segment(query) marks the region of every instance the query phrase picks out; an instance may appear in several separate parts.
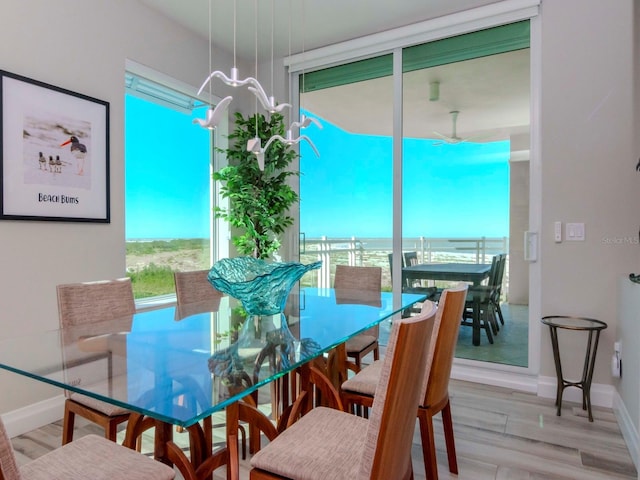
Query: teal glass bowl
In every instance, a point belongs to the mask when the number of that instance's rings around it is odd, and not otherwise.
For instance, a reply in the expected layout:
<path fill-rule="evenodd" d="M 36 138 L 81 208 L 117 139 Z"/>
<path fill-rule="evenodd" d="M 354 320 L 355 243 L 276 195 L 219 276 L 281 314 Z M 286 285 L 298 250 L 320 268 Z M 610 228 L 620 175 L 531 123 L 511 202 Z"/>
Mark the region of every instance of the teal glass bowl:
<path fill-rule="evenodd" d="M 283 312 L 288 295 L 297 281 L 307 272 L 321 267 L 322 261 L 306 264 L 291 262 L 269 262 L 249 256 L 223 259 L 215 263 L 209 272 L 208 277 L 209 282 L 217 289 L 241 301 L 244 308 L 249 315 L 273 315 Z"/>

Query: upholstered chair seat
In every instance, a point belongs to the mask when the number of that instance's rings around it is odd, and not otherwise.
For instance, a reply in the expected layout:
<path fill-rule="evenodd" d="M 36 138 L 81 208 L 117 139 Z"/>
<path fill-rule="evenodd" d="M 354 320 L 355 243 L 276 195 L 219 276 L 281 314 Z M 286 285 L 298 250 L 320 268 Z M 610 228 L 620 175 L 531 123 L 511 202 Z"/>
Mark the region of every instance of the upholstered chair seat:
<path fill-rule="evenodd" d="M 18 467 L 10 440 L 0 417 L 0 478 L 7 480 L 50 480 L 54 479 L 75 480 L 109 480 L 118 479 L 139 480 L 170 480 L 176 477 L 174 470 L 166 465 L 96 435 L 87 435 L 35 459 L 22 467 Z"/>
<path fill-rule="evenodd" d="M 251 459 L 250 479 L 254 480 L 277 479 L 312 480 L 341 479 L 366 480 L 407 480 L 413 477 L 411 463 L 411 446 L 415 424 L 415 413 L 420 399 L 421 381 L 427 368 L 428 347 L 435 323 L 436 309 L 433 303 L 427 301 L 420 315 L 394 322 L 377 384 L 375 400 L 369 421 L 342 411 L 324 407 L 316 407 L 276 437 Z"/>
<path fill-rule="evenodd" d="M 422 380 L 422 397 L 416 413 L 420 426 L 426 477 L 431 480 L 438 480 L 434 433 L 432 416 L 441 411 L 450 473 L 458 474 L 453 427 L 448 391 L 448 386 L 458 333 L 468 288 L 467 284 L 461 284 L 454 288 L 444 290 L 440 298 L 434 329 L 435 338 L 425 348 L 430 349 L 428 359 L 430 363 Z M 366 367 L 342 384 L 341 390 L 343 401 L 348 411 L 354 407 L 371 407 L 378 395 L 377 386 L 383 370 L 383 361 L 376 361 Z"/>

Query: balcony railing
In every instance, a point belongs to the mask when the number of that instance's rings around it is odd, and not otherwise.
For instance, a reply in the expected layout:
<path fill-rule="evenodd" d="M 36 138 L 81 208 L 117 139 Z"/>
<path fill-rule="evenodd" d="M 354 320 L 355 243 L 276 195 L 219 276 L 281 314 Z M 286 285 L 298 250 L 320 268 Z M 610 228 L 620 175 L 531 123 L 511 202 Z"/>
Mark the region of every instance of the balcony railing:
<path fill-rule="evenodd" d="M 330 287 L 333 273 L 337 264 L 344 264 L 353 266 L 372 265 L 381 266 L 383 270 L 383 288 L 391 286 L 388 256 L 392 251 L 392 238 L 328 238 L 324 236 L 319 238 L 305 238 L 301 243 L 301 260 L 305 263 L 321 259 L 323 265 L 316 273 L 314 285 L 323 288 Z M 508 237 L 450 238 L 414 237 L 412 238 L 403 238 L 403 251 L 414 251 L 418 253 L 418 259 L 420 263 L 443 263 L 447 262 L 490 263 L 492 258 L 495 254 L 508 252 Z"/>

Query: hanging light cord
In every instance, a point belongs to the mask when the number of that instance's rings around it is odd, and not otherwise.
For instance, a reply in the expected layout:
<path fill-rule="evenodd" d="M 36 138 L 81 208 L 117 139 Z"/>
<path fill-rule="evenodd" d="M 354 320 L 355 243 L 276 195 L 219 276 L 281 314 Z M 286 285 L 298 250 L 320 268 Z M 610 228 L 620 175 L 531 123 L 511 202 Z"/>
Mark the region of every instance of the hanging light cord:
<path fill-rule="evenodd" d="M 212 0 L 209 0 L 208 5 L 208 18 L 209 40 L 209 47 L 208 45 L 209 53 L 209 72 L 213 71 L 212 70 L 212 22 L 211 18 L 212 14 Z M 209 81 L 209 103 L 211 108 L 212 100 L 212 88 L 211 81 Z"/>
<path fill-rule="evenodd" d="M 305 0 L 302 0 L 302 56 L 304 60 L 305 46 L 305 31 L 306 33 L 305 24 Z M 305 89 L 305 73 L 304 64 L 303 62 L 302 75 L 302 88 L 301 90 L 304 95 Z M 299 116 L 299 111 L 298 114 Z"/>
<path fill-rule="evenodd" d="M 271 0 L 271 80 L 271 93 L 275 95 L 274 88 L 274 36 L 275 22 L 274 17 L 275 19 L 274 12 L 274 0 Z"/>
<path fill-rule="evenodd" d="M 236 65 L 236 29 L 237 19 L 236 4 L 236 0 L 234 0 L 234 4 L 233 5 L 234 9 L 233 18 L 233 53 L 234 59 L 233 61 L 235 67 Z"/>
<path fill-rule="evenodd" d="M 254 0 L 254 36 L 255 58 L 255 77 L 257 81 L 258 75 L 258 19 L 258 4 L 257 0 Z M 255 107 L 255 118 L 256 122 L 255 127 L 255 135 L 257 139 L 259 137 L 258 126 L 258 99 L 256 95 L 254 99 Z"/>
<path fill-rule="evenodd" d="M 290 58 L 291 56 L 291 42 L 292 20 L 292 11 L 293 5 L 292 0 L 290 0 L 289 4 L 289 22 L 288 43 L 288 52 Z M 288 103 L 291 104 L 291 88 L 289 85 L 288 99 Z"/>

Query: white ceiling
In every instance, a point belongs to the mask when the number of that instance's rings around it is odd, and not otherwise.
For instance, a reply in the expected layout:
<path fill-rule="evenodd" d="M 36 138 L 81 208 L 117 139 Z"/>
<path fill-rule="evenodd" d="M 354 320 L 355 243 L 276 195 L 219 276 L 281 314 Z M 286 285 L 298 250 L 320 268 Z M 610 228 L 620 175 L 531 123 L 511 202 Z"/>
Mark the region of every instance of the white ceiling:
<path fill-rule="evenodd" d="M 457 136 L 466 138 L 472 136 L 479 140 L 500 140 L 517 133 L 526 133 L 530 122 L 529 111 L 529 49 L 510 52 L 406 73 L 403 82 L 403 132 L 406 137 L 419 138 L 438 138 L 434 131 L 450 136 L 452 132 L 452 110 L 459 111 L 457 122 Z M 392 132 L 393 111 L 392 102 L 393 87 L 391 76 L 355 83 L 304 94 L 301 100 L 302 107 L 337 124 L 341 128 L 351 132 L 390 136 Z M 431 81 L 439 81 L 439 98 L 435 101 L 429 101 Z M 352 112 L 368 112 L 365 116 Z"/>
<path fill-rule="evenodd" d="M 289 52 L 296 53 L 411 24 L 476 7 L 496 3 L 496 0 L 196 0 L 138 0 L 144 4 L 204 37 L 209 39 L 209 1 L 212 8 L 211 22 L 213 45 L 233 51 L 234 3 L 236 7 L 236 44 L 238 57 L 252 61 L 255 56 L 255 5 L 258 9 L 258 21 L 259 54 L 270 54 L 272 23 L 274 27 L 274 54 L 276 58 L 286 56 Z"/>
<path fill-rule="evenodd" d="M 495 0 L 189 0 L 138 0 L 146 5 L 205 38 L 209 38 L 209 6 L 211 1 L 211 37 L 215 47 L 234 51 L 234 2 L 236 11 L 235 44 L 238 58 L 253 62 L 255 58 L 255 7 L 258 6 L 258 55 L 260 59 L 270 58 L 272 44 L 276 58 L 298 53 L 468 9 L 495 3 Z M 450 111 L 458 109 L 457 134 L 462 137 L 479 135 L 490 140 L 505 138 L 510 134 L 529 131 L 529 52 L 524 50 L 406 73 L 404 81 L 404 134 L 409 137 L 436 138 L 434 131 L 449 135 L 453 132 Z M 390 77 L 321 91 L 305 95 L 302 106 L 350 131 L 371 134 L 392 135 L 392 91 Z M 434 80 L 440 81 L 440 99 L 435 102 L 429 101 L 429 83 Z M 366 116 L 356 116 L 352 112 L 366 112 Z"/>

